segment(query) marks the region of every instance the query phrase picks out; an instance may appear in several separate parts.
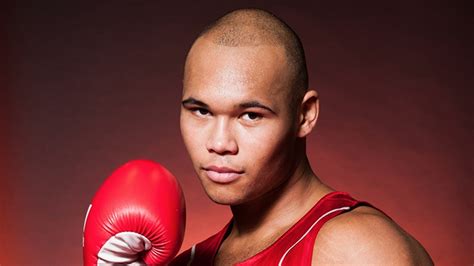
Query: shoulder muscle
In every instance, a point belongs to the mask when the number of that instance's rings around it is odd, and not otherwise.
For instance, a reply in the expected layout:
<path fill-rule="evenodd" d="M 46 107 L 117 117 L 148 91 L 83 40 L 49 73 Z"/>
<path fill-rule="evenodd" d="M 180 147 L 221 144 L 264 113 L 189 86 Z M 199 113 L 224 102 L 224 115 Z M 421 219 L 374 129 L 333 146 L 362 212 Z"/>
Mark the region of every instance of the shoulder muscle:
<path fill-rule="evenodd" d="M 367 207 L 360 207 L 350 212 L 342 214 L 330 220 L 323 226 L 318 234 L 314 247 L 313 254 L 313 265 L 326 264 L 379 264 L 416 265 L 432 265 L 431 259 L 421 245 L 413 238 L 390 219 L 375 209 Z"/>

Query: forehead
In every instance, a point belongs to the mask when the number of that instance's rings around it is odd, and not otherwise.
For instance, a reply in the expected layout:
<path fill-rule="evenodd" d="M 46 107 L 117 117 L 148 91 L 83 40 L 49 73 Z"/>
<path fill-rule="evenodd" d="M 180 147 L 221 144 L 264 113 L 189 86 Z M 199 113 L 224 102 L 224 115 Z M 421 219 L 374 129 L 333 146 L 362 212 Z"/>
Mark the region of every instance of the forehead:
<path fill-rule="evenodd" d="M 284 48 L 280 46 L 263 45 L 255 46 L 243 46 L 235 47 L 219 45 L 203 38 L 195 43 L 189 54 L 185 67 L 183 97 L 197 97 L 215 99 L 220 101 L 241 100 L 263 100 L 270 102 L 277 100 L 282 100 L 287 95 L 288 85 L 288 77 L 286 59 Z"/>

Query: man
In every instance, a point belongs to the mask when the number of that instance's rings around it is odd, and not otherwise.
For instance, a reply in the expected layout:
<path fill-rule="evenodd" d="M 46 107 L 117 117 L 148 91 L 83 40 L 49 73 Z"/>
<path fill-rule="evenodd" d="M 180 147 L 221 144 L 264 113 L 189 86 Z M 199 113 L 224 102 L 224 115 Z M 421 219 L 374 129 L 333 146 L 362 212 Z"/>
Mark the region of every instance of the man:
<path fill-rule="evenodd" d="M 203 187 L 210 199 L 219 204 L 229 205 L 233 215 L 231 222 L 219 233 L 180 255 L 172 264 L 179 265 L 232 265 L 238 263 L 245 265 L 277 264 L 281 265 L 364 264 L 432 265 L 430 257 L 419 243 L 383 213 L 366 203 L 354 200 L 346 193 L 336 192 L 318 179 L 311 168 L 306 155 L 305 138 L 314 129 L 318 116 L 319 106 L 318 93 L 308 88 L 308 79 L 303 48 L 297 35 L 282 21 L 266 11 L 251 9 L 235 10 L 219 19 L 202 32 L 192 46 L 186 59 L 183 84 L 183 97 L 180 122 L 183 139 Z"/>

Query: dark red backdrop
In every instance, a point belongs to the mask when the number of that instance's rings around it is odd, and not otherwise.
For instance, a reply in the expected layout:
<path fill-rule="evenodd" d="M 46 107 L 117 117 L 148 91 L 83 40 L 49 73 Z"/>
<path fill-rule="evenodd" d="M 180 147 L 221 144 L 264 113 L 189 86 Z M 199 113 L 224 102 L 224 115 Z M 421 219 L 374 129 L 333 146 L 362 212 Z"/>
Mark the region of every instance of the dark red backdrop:
<path fill-rule="evenodd" d="M 216 231 L 230 218 L 226 207 L 213 205 L 203 193 L 193 172 L 180 137 L 178 121 L 182 70 L 185 54 L 194 37 L 204 25 L 225 12 L 238 7 L 263 7 L 282 17 L 299 33 L 306 49 L 311 85 L 321 94 L 321 115 L 316 130 L 309 139 L 309 155 L 316 173 L 336 189 L 348 191 L 358 198 L 367 200 L 383 209 L 420 241 L 439 265 L 465 265 L 474 263 L 472 249 L 473 226 L 472 168 L 472 117 L 468 109 L 472 99 L 468 84 L 472 70 L 468 71 L 464 25 L 465 15 L 462 7 L 399 3 L 385 4 L 356 1 L 321 1 L 317 3 L 268 4 L 250 1 L 231 4 L 206 2 L 187 5 L 182 3 L 164 5 L 158 1 L 99 1 L 94 2 L 48 1 L 19 1 L 4 9 L 0 56 L 5 59 L 1 65 L 1 112 L 0 265 L 36 264 L 55 265 L 81 264 L 81 234 L 84 215 L 91 198 L 102 181 L 115 168 L 132 158 L 151 158 L 167 166 L 181 181 L 187 199 L 188 219 L 184 248 Z"/>

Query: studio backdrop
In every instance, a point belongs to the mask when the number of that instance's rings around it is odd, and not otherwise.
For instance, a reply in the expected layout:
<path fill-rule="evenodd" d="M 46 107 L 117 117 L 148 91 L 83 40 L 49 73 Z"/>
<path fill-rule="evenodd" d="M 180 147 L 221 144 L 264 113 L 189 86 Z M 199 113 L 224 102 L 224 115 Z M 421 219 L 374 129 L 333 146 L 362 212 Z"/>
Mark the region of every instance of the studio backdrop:
<path fill-rule="evenodd" d="M 335 189 L 349 192 L 356 198 L 370 202 L 384 211 L 421 242 L 438 265 L 471 265 L 474 261 L 472 250 L 473 225 L 472 166 L 472 116 L 469 112 L 472 96 L 467 84 L 469 63 L 465 58 L 466 51 L 463 7 L 395 1 L 311 1 L 306 2 L 246 1 L 165 2 L 161 1 L 13 1 L 2 6 L 0 104 L 0 179 L 0 265 L 80 265 L 82 261 L 82 227 L 88 205 L 99 186 L 114 169 L 131 159 L 148 158 L 164 164 L 179 180 L 185 193 L 187 208 L 186 234 L 182 250 L 207 237 L 223 227 L 231 217 L 227 207 L 215 205 L 207 198 L 196 177 L 180 136 L 179 123 L 183 65 L 187 51 L 197 35 L 204 26 L 230 10 L 245 7 L 260 7 L 276 14 L 288 23 L 300 36 L 306 52 L 311 87 L 319 92 L 321 109 L 316 129 L 308 139 L 309 158 L 317 175 Z"/>

